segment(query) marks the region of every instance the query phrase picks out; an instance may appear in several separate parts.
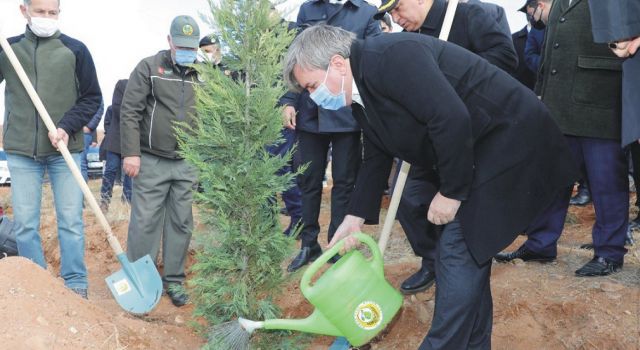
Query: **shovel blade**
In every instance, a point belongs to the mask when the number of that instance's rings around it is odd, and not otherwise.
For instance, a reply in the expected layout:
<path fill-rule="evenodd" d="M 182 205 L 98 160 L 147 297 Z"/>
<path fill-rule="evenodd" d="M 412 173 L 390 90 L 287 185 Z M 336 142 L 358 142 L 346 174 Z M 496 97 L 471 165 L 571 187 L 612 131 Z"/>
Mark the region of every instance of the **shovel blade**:
<path fill-rule="evenodd" d="M 118 259 L 121 263 L 122 269 L 107 277 L 105 280 L 113 296 L 120 306 L 127 311 L 134 314 L 145 314 L 151 311 L 157 304 L 161 298 L 163 287 L 161 278 L 149 254 L 132 263 L 127 259 L 126 255 L 123 253 L 118 255 Z"/>

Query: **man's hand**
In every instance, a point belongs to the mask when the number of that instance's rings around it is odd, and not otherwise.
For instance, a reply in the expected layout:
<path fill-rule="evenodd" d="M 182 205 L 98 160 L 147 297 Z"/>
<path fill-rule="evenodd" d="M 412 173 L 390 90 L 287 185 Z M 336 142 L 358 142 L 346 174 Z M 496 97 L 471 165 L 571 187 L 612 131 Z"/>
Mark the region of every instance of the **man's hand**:
<path fill-rule="evenodd" d="M 353 233 L 360 232 L 365 220 L 362 218 L 351 215 L 346 215 L 342 223 L 340 224 L 327 248 L 331 248 L 341 240 L 345 238 L 345 243 L 342 249 L 341 247 L 340 254 L 342 255 L 358 246 L 359 242 L 356 238 L 351 235 Z"/>
<path fill-rule="evenodd" d="M 297 113 L 294 107 L 288 105 L 284 108 L 283 113 L 283 123 L 284 127 L 294 130 L 295 130 L 296 126 L 296 115 Z"/>
<path fill-rule="evenodd" d="M 128 156 L 124 158 L 123 163 L 123 168 L 126 174 L 127 175 L 132 178 L 136 177 L 138 175 L 140 168 L 140 156 Z"/>
<path fill-rule="evenodd" d="M 86 126 L 83 127 L 83 132 L 87 134 L 88 134 L 92 133 L 91 129 L 90 129 Z"/>
<path fill-rule="evenodd" d="M 640 49 L 640 36 L 631 40 L 629 44 L 628 51 L 630 55 L 635 55 L 638 49 L 639 47 Z"/>
<path fill-rule="evenodd" d="M 454 220 L 456 214 L 460 206 L 461 202 L 457 200 L 448 198 L 443 196 L 439 191 L 430 204 L 429 209 L 427 215 L 427 219 L 432 223 L 438 225 L 443 225 L 448 223 Z"/>
<path fill-rule="evenodd" d="M 59 128 L 54 132 L 49 132 L 48 134 L 50 141 L 52 144 L 54 148 L 58 149 L 58 143 L 61 139 L 63 141 L 65 145 L 69 145 L 68 144 L 69 137 L 65 130 Z"/>
<path fill-rule="evenodd" d="M 626 58 L 636 53 L 640 45 L 640 37 L 630 39 L 622 40 L 615 43 L 616 44 L 610 44 L 610 47 L 613 53 L 622 58 Z M 611 47 L 613 45 L 616 47 Z"/>

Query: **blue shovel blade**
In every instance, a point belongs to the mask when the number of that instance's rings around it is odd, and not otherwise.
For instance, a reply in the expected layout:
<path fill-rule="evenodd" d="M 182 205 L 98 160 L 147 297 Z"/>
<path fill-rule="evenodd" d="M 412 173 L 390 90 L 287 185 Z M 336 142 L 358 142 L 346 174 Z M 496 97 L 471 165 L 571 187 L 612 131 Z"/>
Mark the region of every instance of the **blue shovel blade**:
<path fill-rule="evenodd" d="M 122 265 L 122 269 L 107 277 L 105 280 L 114 298 L 123 309 L 134 314 L 144 314 L 150 312 L 157 304 L 161 298 L 163 285 L 161 278 L 149 254 L 132 263 L 128 261 L 125 252 L 116 256 Z"/>

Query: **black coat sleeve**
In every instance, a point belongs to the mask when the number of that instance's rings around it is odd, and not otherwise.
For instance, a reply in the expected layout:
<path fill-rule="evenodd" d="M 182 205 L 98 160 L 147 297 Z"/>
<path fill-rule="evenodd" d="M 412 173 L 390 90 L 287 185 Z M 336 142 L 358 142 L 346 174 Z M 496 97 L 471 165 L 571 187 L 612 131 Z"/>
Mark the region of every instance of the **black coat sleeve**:
<path fill-rule="evenodd" d="M 510 36 L 505 33 L 494 19 L 479 6 L 469 6 L 467 13 L 469 40 L 471 45 L 470 50 L 500 68 L 509 73 L 513 73 L 517 69 L 518 63 L 518 58 Z"/>
<path fill-rule="evenodd" d="M 414 118 L 417 125 L 422 125 L 427 128 L 427 132 L 437 159 L 437 169 L 440 180 L 439 192 L 445 197 L 463 201 L 467 199 L 471 186 L 474 169 L 474 153 L 470 114 L 462 100 L 441 71 L 433 53 L 423 46 L 406 41 L 391 46 L 382 58 L 382 78 L 385 96 L 404 108 L 403 115 L 392 116 L 398 118 Z M 440 57 L 444 59 L 455 60 L 454 56 L 448 55 L 446 46 Z"/>

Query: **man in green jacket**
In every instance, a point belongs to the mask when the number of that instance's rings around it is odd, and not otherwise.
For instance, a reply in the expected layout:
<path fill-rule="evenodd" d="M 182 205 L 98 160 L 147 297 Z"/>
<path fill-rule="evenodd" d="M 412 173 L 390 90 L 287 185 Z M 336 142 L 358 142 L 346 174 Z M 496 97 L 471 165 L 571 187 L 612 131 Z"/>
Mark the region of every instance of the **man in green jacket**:
<path fill-rule="evenodd" d="M 64 160 L 56 148 L 58 141 L 63 139 L 78 167 L 83 146 L 82 129 L 97 111 L 101 100 L 101 93 L 91 55 L 83 43 L 60 33 L 57 23 L 60 9 L 58 0 L 25 0 L 20 9 L 28 24 L 24 34 L 7 39 L 57 128 L 56 133 L 49 133 L 7 57 L 6 53 L 0 50 L 0 82 L 6 81 L 4 128 L 4 146 L 12 179 L 12 202 L 16 228 L 16 238 L 19 254 L 30 259 L 46 269 L 46 264 L 39 235 L 41 202 L 43 179 L 46 171 L 51 182 L 56 210 L 61 256 L 60 273 L 66 286 L 85 298 L 87 297 L 87 272 L 84 260 L 84 236 L 82 214 L 83 195 Z"/>
<path fill-rule="evenodd" d="M 130 76 L 121 108 L 121 150 L 124 161 L 123 167 L 126 174 L 133 178 L 132 212 L 129 225 L 127 254 L 130 260 L 136 260 L 148 254 L 153 258 L 157 257 L 161 238 L 163 242 L 163 282 L 174 305 L 181 306 L 187 302 L 187 295 L 170 286 L 179 285 L 185 280 L 184 265 L 193 227 L 192 204 L 192 187 L 196 180 L 196 170 L 178 154 L 178 145 L 175 132 L 176 122 L 192 123 L 195 112 L 195 99 L 194 86 L 199 83 L 197 72 L 192 66 L 196 61 L 199 44 L 199 28 L 194 19 L 188 16 L 178 16 L 172 22 L 168 39 L 170 49 L 161 51 L 155 55 L 144 59 L 140 62 Z"/>

